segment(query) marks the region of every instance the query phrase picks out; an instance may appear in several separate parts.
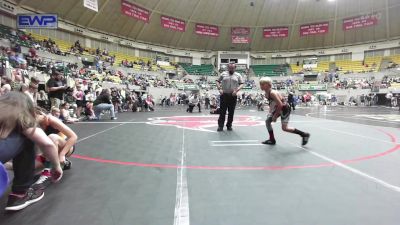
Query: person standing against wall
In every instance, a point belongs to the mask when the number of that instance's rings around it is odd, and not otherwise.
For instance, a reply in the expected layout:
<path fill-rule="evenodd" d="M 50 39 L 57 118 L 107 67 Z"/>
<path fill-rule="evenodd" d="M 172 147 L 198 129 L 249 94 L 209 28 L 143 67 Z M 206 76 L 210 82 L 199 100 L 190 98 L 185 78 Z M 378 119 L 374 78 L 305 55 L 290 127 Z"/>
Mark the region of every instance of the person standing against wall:
<path fill-rule="evenodd" d="M 228 131 L 232 131 L 232 126 L 234 114 L 235 109 L 237 101 L 237 95 L 239 91 L 243 88 L 243 79 L 240 74 L 235 72 L 237 66 L 233 63 L 228 64 L 228 71 L 222 72 L 217 82 L 217 87 L 221 95 L 220 98 L 220 115 L 218 121 L 218 132 L 222 131 L 225 123 L 226 112 L 228 111 L 228 118 L 226 126 Z"/>

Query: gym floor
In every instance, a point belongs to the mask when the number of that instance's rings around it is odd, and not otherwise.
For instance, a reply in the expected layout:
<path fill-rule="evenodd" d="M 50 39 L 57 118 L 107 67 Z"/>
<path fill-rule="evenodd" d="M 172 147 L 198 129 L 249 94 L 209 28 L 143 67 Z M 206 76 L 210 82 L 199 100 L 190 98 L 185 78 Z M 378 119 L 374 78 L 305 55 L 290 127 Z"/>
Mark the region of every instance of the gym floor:
<path fill-rule="evenodd" d="M 17 213 L 0 213 L 0 225 L 70 225 L 74 224 L 117 225 L 264 225 L 398 225 L 400 220 L 400 114 L 396 110 L 381 108 L 320 107 L 311 109 L 301 108 L 292 113 L 290 125 L 311 133 L 310 143 L 303 149 L 299 136 L 281 132 L 279 122 L 274 125 L 277 146 L 266 146 L 259 144 L 267 137 L 264 122 L 267 113 L 248 109 L 236 110 L 234 131 L 217 133 L 217 116 L 204 113 L 187 114 L 184 108 L 172 109 L 161 109 L 155 112 L 143 113 L 122 113 L 117 121 L 85 122 L 71 126 L 80 137 L 76 153 L 72 159 L 72 169 L 65 172 L 63 180 L 47 189 L 43 200 Z M 6 195 L 0 201 L 1 207 L 5 206 Z"/>

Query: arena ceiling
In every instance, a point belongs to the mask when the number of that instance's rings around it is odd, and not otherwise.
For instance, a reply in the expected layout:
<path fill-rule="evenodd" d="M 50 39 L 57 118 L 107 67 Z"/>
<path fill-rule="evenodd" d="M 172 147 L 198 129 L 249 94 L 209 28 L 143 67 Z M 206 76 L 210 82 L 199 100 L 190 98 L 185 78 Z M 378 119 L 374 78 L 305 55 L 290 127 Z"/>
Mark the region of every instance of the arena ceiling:
<path fill-rule="evenodd" d="M 57 13 L 64 20 L 88 28 L 97 30 L 138 41 L 179 48 L 203 50 L 240 50 L 263 51 L 278 51 L 348 45 L 358 43 L 370 42 L 400 37 L 400 0 L 124 0 L 142 7 L 149 11 L 149 23 L 121 14 L 121 0 L 98 0 L 99 6 L 98 13 L 84 7 L 83 0 L 15 0 L 17 4 L 25 8 L 29 8 L 36 11 Z M 379 20 L 376 25 L 344 31 L 343 26 L 343 19 L 357 16 L 366 15 L 372 13 L 379 13 Z M 329 22 L 329 31 L 323 34 L 304 36 L 300 35 L 300 26 L 305 24 Z M 185 21 L 186 25 L 186 32 L 175 31 L 161 27 L 161 19 L 162 15 L 173 17 Z M 250 27 L 250 33 L 247 37 L 251 43 L 243 44 L 233 44 L 231 38 L 231 27 Z M 219 27 L 219 37 L 204 36 L 195 33 L 196 23 L 215 25 Z M 281 38 L 265 38 L 263 34 L 264 27 L 288 27 L 288 36 Z"/>

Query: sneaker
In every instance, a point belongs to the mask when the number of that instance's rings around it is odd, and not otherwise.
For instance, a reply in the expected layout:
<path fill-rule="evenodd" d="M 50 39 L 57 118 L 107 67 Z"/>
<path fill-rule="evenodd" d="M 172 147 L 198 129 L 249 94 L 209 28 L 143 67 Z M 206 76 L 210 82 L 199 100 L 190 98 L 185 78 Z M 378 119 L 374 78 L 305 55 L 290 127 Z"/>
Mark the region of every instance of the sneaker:
<path fill-rule="evenodd" d="M 25 195 L 19 195 L 13 194 L 11 193 L 8 198 L 7 206 L 6 206 L 5 210 L 10 211 L 16 211 L 21 210 L 25 208 L 30 205 L 39 201 L 44 197 L 44 193 L 43 190 L 34 190 L 33 188 L 29 188 Z"/>
<path fill-rule="evenodd" d="M 263 142 L 262 143 L 262 144 L 269 145 L 275 145 L 276 143 L 276 141 L 274 140 L 267 140 Z"/>
<path fill-rule="evenodd" d="M 311 134 L 307 133 L 302 137 L 302 143 L 303 147 L 305 144 L 306 146 L 309 140 L 310 136 L 310 135 Z"/>
<path fill-rule="evenodd" d="M 70 170 L 71 168 L 72 162 L 67 159 L 66 158 L 63 166 L 63 170 Z"/>
<path fill-rule="evenodd" d="M 35 190 L 43 190 L 47 188 L 51 183 L 51 175 L 50 170 L 46 169 L 42 171 L 42 173 L 38 180 L 32 185 L 32 188 Z"/>
<path fill-rule="evenodd" d="M 223 127 L 218 127 L 217 131 L 220 132 L 224 131 L 223 130 Z"/>
<path fill-rule="evenodd" d="M 228 127 L 227 128 L 228 131 L 233 131 L 232 127 L 230 126 Z"/>
<path fill-rule="evenodd" d="M 117 120 L 119 118 L 115 117 L 111 117 L 111 120 Z"/>

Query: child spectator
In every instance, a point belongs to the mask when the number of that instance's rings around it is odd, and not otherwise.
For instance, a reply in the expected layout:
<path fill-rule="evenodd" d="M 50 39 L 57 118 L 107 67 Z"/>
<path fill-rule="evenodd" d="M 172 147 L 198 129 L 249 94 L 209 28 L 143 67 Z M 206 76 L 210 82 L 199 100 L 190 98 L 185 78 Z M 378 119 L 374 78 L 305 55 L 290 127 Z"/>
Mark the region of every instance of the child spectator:
<path fill-rule="evenodd" d="M 53 107 L 51 110 L 51 115 L 54 116 L 54 117 L 59 119 L 61 115 L 60 110 L 60 109 Z"/>
<path fill-rule="evenodd" d="M 71 105 L 67 102 L 66 102 L 62 104 L 61 103 L 60 112 L 60 116 L 59 118 L 65 123 L 74 123 L 79 121 L 79 119 L 73 118 L 70 115 L 70 110 L 69 112 L 70 106 Z"/>
<path fill-rule="evenodd" d="M 76 90 L 73 95 L 76 100 L 77 110 L 76 108 L 76 113 L 78 120 L 81 116 L 82 111 L 85 107 L 85 102 L 84 100 L 85 94 L 82 90 L 82 86 L 80 84 L 76 86 Z"/>

